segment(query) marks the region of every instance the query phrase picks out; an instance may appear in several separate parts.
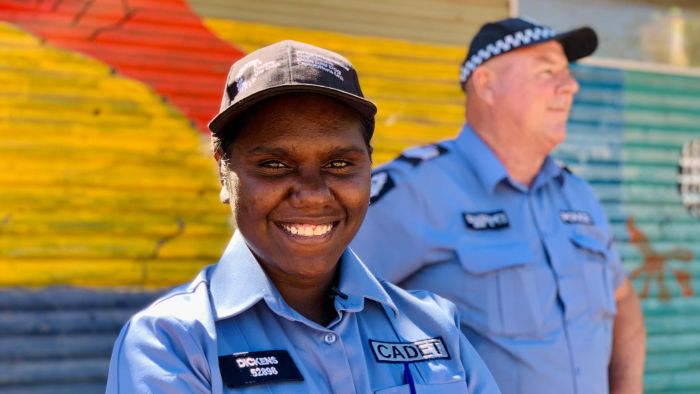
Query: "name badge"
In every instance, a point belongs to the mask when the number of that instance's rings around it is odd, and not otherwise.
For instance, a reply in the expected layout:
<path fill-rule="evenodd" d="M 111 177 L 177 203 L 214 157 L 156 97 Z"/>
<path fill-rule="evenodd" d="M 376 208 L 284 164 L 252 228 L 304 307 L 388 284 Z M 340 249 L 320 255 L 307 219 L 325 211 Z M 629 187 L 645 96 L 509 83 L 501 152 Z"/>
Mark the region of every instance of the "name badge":
<path fill-rule="evenodd" d="M 580 224 L 591 225 L 594 223 L 592 218 L 587 212 L 571 210 L 561 210 L 560 213 L 560 217 L 563 222 L 569 224 Z"/>
<path fill-rule="evenodd" d="M 484 212 L 464 213 L 464 219 L 468 228 L 475 230 L 494 230 L 509 227 L 509 220 L 507 214 L 502 210 L 491 212 Z"/>
<path fill-rule="evenodd" d="M 386 342 L 371 340 L 369 342 L 376 360 L 381 363 L 412 363 L 438 359 L 449 359 L 450 356 L 441 337 L 431 338 L 414 342 Z"/>
<path fill-rule="evenodd" d="M 289 354 L 286 350 L 273 350 L 269 351 L 263 351 L 239 353 L 219 357 L 219 366 L 223 381 L 228 387 L 233 388 L 268 383 L 288 381 L 304 381 L 303 377 Z"/>

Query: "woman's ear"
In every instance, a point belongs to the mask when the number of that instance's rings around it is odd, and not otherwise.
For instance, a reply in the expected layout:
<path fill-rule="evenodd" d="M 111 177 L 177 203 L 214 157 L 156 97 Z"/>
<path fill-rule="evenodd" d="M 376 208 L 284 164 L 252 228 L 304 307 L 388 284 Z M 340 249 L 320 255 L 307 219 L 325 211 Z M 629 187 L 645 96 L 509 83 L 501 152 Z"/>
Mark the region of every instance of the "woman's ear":
<path fill-rule="evenodd" d="M 230 170 L 227 165 L 227 162 L 219 148 L 214 152 L 214 157 L 217 162 L 218 166 L 218 170 L 220 183 L 221 187 L 220 192 L 220 201 L 225 204 L 230 204 L 230 191 L 229 182 Z"/>

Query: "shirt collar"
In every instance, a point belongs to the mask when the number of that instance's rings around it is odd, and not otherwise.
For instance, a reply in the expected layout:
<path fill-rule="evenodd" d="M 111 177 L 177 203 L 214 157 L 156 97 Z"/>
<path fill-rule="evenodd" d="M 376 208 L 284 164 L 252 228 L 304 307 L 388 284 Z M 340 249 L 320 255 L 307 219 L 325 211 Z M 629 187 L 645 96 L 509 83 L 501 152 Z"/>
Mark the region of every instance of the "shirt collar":
<path fill-rule="evenodd" d="M 554 179 L 558 180 L 560 183 L 564 183 L 564 174 L 565 166 L 561 163 L 554 159 L 550 156 L 547 156 L 538 174 L 534 180 L 532 184 L 532 188 L 536 189 L 544 185 Z"/>
<path fill-rule="evenodd" d="M 477 176 L 484 189 L 492 193 L 500 182 L 508 178 L 508 174 L 504 166 L 494 153 L 469 125 L 465 124 L 462 129 L 456 140 L 458 148 L 464 156 Z"/>
<path fill-rule="evenodd" d="M 502 163 L 488 146 L 474 131 L 469 124 L 465 124 L 456 140 L 459 149 L 465 157 L 476 174 L 483 188 L 491 193 L 495 191 L 496 186 L 501 182 L 506 180 L 514 187 L 525 192 L 528 188 L 511 178 Z M 555 178 L 563 182 L 563 174 L 564 166 L 556 161 L 551 156 L 547 156 L 538 174 L 529 189 L 535 190 Z"/>
<path fill-rule="evenodd" d="M 269 308 L 279 315 L 292 318 L 296 320 L 300 318 L 299 314 L 288 306 L 267 276 L 248 247 L 242 234 L 237 229 L 218 263 L 214 265 L 209 275 L 210 290 L 215 311 L 215 317 L 217 321 L 242 313 L 263 299 Z M 341 258 L 338 290 L 345 297 L 336 297 L 336 310 L 359 311 L 363 309 L 365 298 L 384 304 L 398 314 L 398 310 L 389 296 L 378 281 L 350 249 L 346 249 Z"/>
<path fill-rule="evenodd" d="M 348 247 L 341 257 L 339 283 L 338 288 L 340 292 L 347 296 L 347 298 L 340 297 L 336 297 L 336 308 L 350 311 L 358 311 L 363 309 L 364 305 L 364 300 L 368 299 L 383 304 L 393 310 L 396 317 L 400 313 L 384 288 L 377 279 L 361 261 L 357 255 Z"/>

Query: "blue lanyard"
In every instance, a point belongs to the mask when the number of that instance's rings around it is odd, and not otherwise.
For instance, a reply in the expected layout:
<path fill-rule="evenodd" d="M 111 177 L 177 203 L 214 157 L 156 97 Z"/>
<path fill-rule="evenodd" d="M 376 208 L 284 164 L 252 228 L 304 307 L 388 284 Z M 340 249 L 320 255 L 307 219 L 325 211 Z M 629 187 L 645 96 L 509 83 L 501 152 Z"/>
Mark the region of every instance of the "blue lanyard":
<path fill-rule="evenodd" d="M 404 379 L 409 386 L 410 390 L 410 394 L 416 394 L 416 390 L 414 380 L 410 371 L 409 365 L 408 363 L 404 363 Z"/>

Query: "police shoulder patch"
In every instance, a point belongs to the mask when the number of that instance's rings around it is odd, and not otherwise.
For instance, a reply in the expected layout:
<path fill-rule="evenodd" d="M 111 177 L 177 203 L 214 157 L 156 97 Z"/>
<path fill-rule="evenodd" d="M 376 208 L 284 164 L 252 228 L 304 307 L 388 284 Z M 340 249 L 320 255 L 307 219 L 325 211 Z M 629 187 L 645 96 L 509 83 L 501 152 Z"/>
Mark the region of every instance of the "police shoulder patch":
<path fill-rule="evenodd" d="M 304 379 L 294 361 L 286 350 L 272 350 L 266 351 L 247 352 L 224 356 L 219 356 L 219 366 L 221 375 L 224 382 L 228 387 L 232 388 L 243 387 L 253 385 L 289 381 L 303 381 Z"/>
<path fill-rule="evenodd" d="M 430 338 L 413 342 L 390 342 L 378 341 L 370 339 L 369 343 L 376 360 L 381 363 L 412 363 L 432 360 L 437 359 L 450 359 L 449 353 L 441 337 Z"/>
<path fill-rule="evenodd" d="M 419 146 L 410 148 L 402 152 L 402 154 L 395 160 L 404 161 L 416 166 L 425 161 L 441 156 L 448 152 L 448 149 L 438 144 L 433 144 L 429 145 Z"/>
<path fill-rule="evenodd" d="M 371 178 L 370 201 L 370 205 L 377 201 L 390 190 L 395 186 L 394 182 L 391 176 L 387 170 L 381 170 L 374 172 Z"/>

